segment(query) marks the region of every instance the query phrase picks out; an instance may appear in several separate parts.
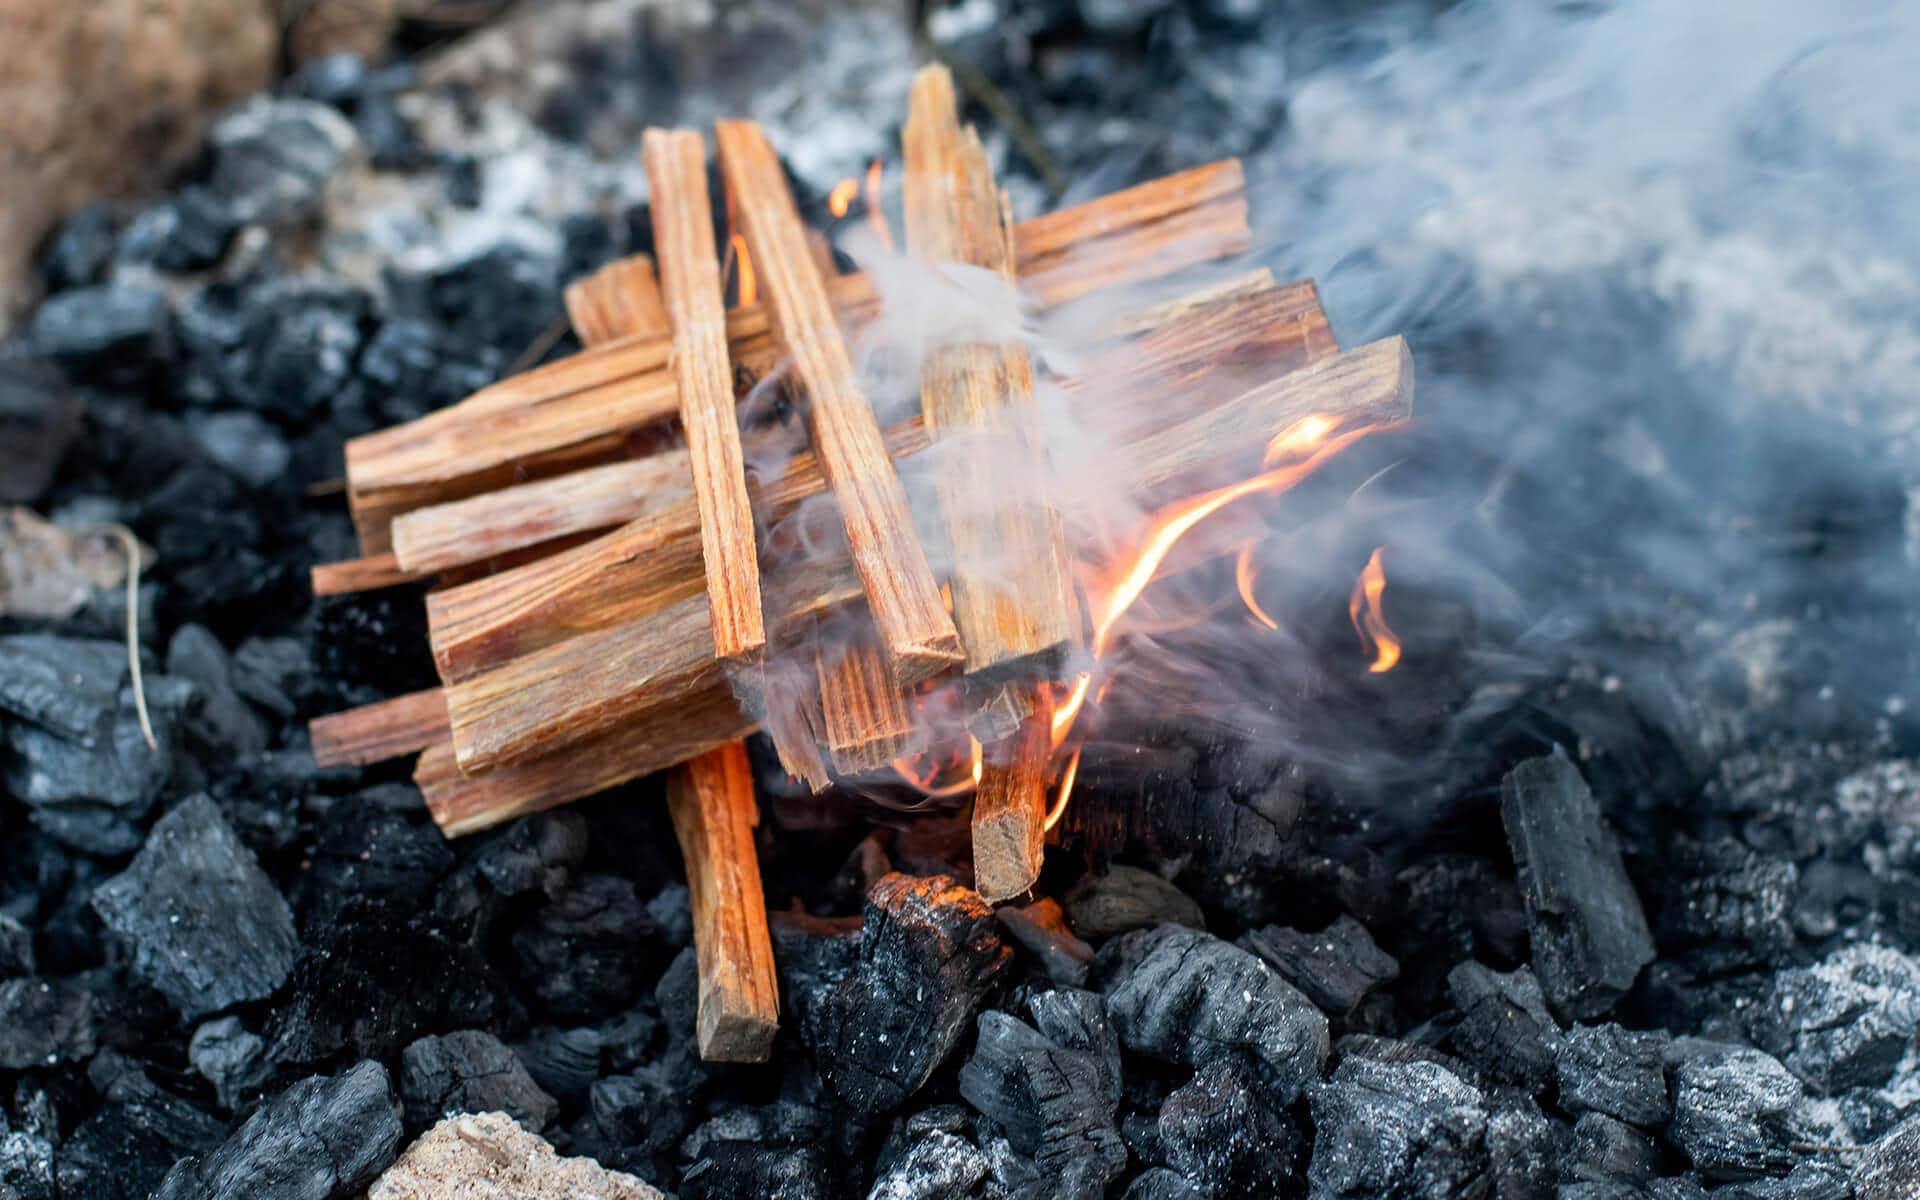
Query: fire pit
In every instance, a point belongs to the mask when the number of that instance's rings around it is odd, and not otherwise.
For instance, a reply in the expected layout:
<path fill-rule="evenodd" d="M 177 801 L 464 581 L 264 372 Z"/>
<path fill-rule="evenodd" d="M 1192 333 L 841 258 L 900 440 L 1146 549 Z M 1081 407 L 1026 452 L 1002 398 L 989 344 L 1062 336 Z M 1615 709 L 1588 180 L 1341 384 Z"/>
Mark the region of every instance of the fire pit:
<path fill-rule="evenodd" d="M 0 600 L 0 1196 L 1182 1196 L 1906 1198 L 1920 1178 L 1920 826 L 1907 350 L 1920 242 L 1904 213 L 1911 38 L 1865 9 L 1458 6 L 1440 9 L 1146 3 L 733 6 L 600 2 L 401 17 L 384 65 L 327 57 L 213 120 L 205 154 L 157 197 L 72 214 L 34 258 L 45 292 L 0 355 Z"/>

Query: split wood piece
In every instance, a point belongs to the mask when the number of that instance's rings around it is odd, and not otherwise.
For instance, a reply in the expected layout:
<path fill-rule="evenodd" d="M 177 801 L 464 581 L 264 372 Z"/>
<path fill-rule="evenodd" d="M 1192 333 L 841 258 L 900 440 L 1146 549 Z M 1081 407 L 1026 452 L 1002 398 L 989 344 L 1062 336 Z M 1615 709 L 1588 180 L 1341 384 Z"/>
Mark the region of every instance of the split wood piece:
<path fill-rule="evenodd" d="M 444 681 L 455 682 L 566 638 L 606 625 L 636 619 L 696 592 L 701 580 L 697 508 L 687 496 L 585 545 L 473 583 L 436 592 L 427 601 L 432 651 Z M 1256 381 L 1292 370 L 1333 352 L 1335 344 L 1311 283 L 1190 309 L 1151 338 L 1094 350 L 1084 357 L 1082 378 L 1094 381 L 1096 395 L 1072 398 L 1080 424 L 1117 440 L 1128 431 L 1161 428 L 1169 418 L 1168 394 L 1180 397 L 1178 411 L 1193 411 L 1211 398 L 1226 399 Z M 824 490 L 825 481 L 812 455 L 801 453 L 776 480 L 750 486 L 753 506 L 770 523 L 781 521 L 799 504 Z M 889 451 L 896 459 L 919 453 L 928 443 L 917 417 L 887 432 Z M 1110 379 L 1140 384 L 1126 393 L 1139 399 L 1136 411 L 1104 385 Z"/>
<path fill-rule="evenodd" d="M 321 767 L 368 764 L 423 750 L 447 736 L 448 716 L 442 689 L 436 688 L 409 694 L 313 720 L 309 726 L 314 762 Z"/>
<path fill-rule="evenodd" d="M 807 246 L 803 226 L 775 150 L 756 122 L 731 120 L 716 124 L 718 154 L 773 324 L 807 392 L 806 408 L 816 456 L 835 495 L 847 539 L 894 679 L 903 688 L 928 677 L 964 656 L 959 638 L 914 527 L 907 495 L 885 446 L 874 410 L 861 390 L 823 280 Z"/>
<path fill-rule="evenodd" d="M 565 307 L 573 329 L 583 345 L 594 345 L 669 328 L 652 257 L 641 253 L 609 262 L 592 274 L 569 285 L 564 292 Z"/>
<path fill-rule="evenodd" d="M 624 338 L 490 385 L 457 405 L 348 441 L 349 502 L 367 554 L 387 550 L 391 519 L 400 513 L 575 466 L 592 465 L 622 452 L 625 431 L 674 416 L 679 403 L 669 366 L 670 338 L 664 335 Z M 1147 281 L 1244 248 L 1249 241 L 1240 165 L 1230 160 L 1184 171 L 1025 223 L 1016 229 L 1022 283 L 1029 283 L 1027 254 L 1044 279 L 1038 294 L 1049 304 L 1061 304 L 1114 284 Z M 760 375 L 779 361 L 763 306 L 735 308 L 727 317 L 732 362 Z M 844 320 L 868 319 L 879 303 L 872 281 L 862 275 L 834 277 L 827 286 Z M 1076 237 L 1099 243 L 1099 270 L 1078 259 L 1068 271 L 1066 250 Z"/>
<path fill-rule="evenodd" d="M 915 753 L 924 745 L 925 735 L 915 718 L 911 698 L 894 682 L 885 657 L 863 612 L 856 608 L 834 616 L 832 636 L 814 637 L 817 677 L 823 712 L 825 743 L 835 771 L 849 776 L 879 771 L 895 759 Z"/>
<path fill-rule="evenodd" d="M 311 586 L 316 596 L 332 596 L 388 587 L 416 581 L 420 576 L 401 567 L 393 553 L 383 552 L 354 559 L 315 565 L 310 572 Z"/>
<path fill-rule="evenodd" d="M 976 890 L 990 903 L 997 903 L 1027 892 L 1038 879 L 1043 860 L 1047 793 L 1047 769 L 1052 750 L 1052 708 L 1046 697 L 1037 695 L 1028 716 L 1012 736 L 983 748 L 981 777 L 976 788 L 971 825 Z"/>
<path fill-rule="evenodd" d="M 716 666 L 704 602 L 696 595 L 659 614 L 572 639 L 447 690 L 458 745 L 462 690 L 470 688 L 497 705 L 503 728 L 489 731 L 493 760 L 507 765 L 463 775 L 450 756 L 424 755 L 416 777 L 434 814 L 449 833 L 474 831 L 514 816 L 576 799 L 704 752 L 750 728 Z M 1354 425 L 1388 426 L 1405 419 L 1411 400 L 1412 364 L 1402 339 L 1392 338 L 1280 377 L 1172 427 L 1125 454 L 1114 466 L 1122 483 L 1182 477 L 1209 465 L 1246 474 L 1256 471 L 1267 440 L 1309 414 L 1323 413 Z M 858 596 L 859 585 L 849 562 L 822 558 L 814 591 L 796 600 L 784 619 L 809 618 Z M 518 763 L 498 750 L 508 745 L 528 758 Z M 770 631 L 782 627 L 783 619 L 770 612 Z"/>
<path fill-rule="evenodd" d="M 1025 346 L 1011 343 L 939 346 L 930 351 L 921 370 L 921 410 L 930 437 L 940 446 L 934 471 L 935 489 L 950 548 L 953 610 L 966 650 L 965 672 L 972 674 L 1054 652 L 1075 637 L 1077 621 L 1057 522 L 1050 509 L 1034 413 L 1032 369 Z M 979 267 L 1011 281 L 1014 257 L 1009 218 L 977 132 L 961 126 L 951 75 L 938 64 L 921 69 L 914 80 L 903 134 L 906 226 L 909 249 L 934 270 L 947 262 Z"/>
<path fill-rule="evenodd" d="M 777 985 L 753 830 L 758 818 L 752 771 L 744 744 L 736 741 L 687 762 L 667 783 L 669 811 L 686 866 L 698 968 L 697 1038 L 701 1057 L 710 1062 L 764 1062 L 769 1058 L 779 1019 Z"/>
<path fill-rule="evenodd" d="M 649 129 L 643 134 L 643 156 L 649 181 L 655 248 L 659 257 L 663 297 L 672 334 L 672 351 L 681 420 L 701 523 L 704 571 L 717 654 L 730 662 L 756 662 L 766 649 L 753 514 L 750 506 L 728 354 L 724 303 L 702 137 L 696 131 Z"/>

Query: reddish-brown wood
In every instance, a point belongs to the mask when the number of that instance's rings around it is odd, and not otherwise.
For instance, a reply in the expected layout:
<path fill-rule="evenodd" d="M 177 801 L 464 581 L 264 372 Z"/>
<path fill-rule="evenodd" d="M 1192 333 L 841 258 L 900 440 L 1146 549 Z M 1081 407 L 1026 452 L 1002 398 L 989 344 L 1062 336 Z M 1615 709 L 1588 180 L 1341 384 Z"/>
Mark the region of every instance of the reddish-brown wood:
<path fill-rule="evenodd" d="M 368 764 L 423 750 L 447 735 L 448 717 L 442 689 L 432 688 L 314 719 L 309 726 L 314 762 L 321 767 Z"/>
<path fill-rule="evenodd" d="M 1051 734 L 1052 706 L 1037 692 L 1030 713 L 1011 736 L 983 748 L 981 775 L 975 794 L 971 825 L 976 890 L 989 902 L 997 903 L 1025 893 L 1037 880 L 1042 866 L 1047 800 L 1047 769 L 1052 748 Z"/>

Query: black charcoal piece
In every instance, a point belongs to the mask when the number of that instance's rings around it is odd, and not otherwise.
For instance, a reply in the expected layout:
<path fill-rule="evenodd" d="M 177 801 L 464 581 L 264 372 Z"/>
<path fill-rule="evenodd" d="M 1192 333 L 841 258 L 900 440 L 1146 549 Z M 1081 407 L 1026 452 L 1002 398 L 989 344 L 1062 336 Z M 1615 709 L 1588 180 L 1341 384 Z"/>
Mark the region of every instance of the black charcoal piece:
<path fill-rule="evenodd" d="M 806 1032 L 820 1070 L 831 1088 L 855 1111 L 871 1116 L 895 1109 L 920 1088 L 954 1049 L 985 994 L 1006 968 L 1012 953 L 996 934 L 992 910 L 972 891 L 947 876 L 916 877 L 893 872 L 881 880 L 869 895 L 860 932 L 858 966 L 818 995 L 807 1013 Z"/>
<path fill-rule="evenodd" d="M 158 1087 L 139 1064 L 112 1050 L 103 1051 L 88 1067 L 88 1078 L 104 1099 L 59 1148 L 56 1170 L 60 1196 L 69 1200 L 87 1200 L 146 1195 L 182 1156 L 203 1153 L 219 1145 L 226 1133 L 224 1124 L 180 1097 Z"/>
<path fill-rule="evenodd" d="M 869 1200 L 963 1200 L 990 1171 L 987 1155 L 971 1142 L 952 1133 L 931 1131 L 913 1142 L 899 1158 L 876 1180 L 867 1194 Z"/>
<path fill-rule="evenodd" d="M 1114 1123 L 1118 1103 L 1117 1046 L 1112 1047 L 1113 1060 L 1103 1049 L 1064 1046 L 1005 1012 L 990 1010 L 981 1014 L 974 1054 L 959 1072 L 959 1088 L 966 1101 L 1005 1130 L 1012 1149 L 1033 1160 L 1043 1175 L 1055 1181 L 1063 1195 L 1099 1196 L 1126 1165 L 1126 1150 Z"/>
<path fill-rule="evenodd" d="M 91 736 L 113 705 L 126 671 L 126 650 L 122 644 L 104 640 L 63 638 L 40 634 L 26 634 L 0 638 L 0 710 L 59 735 L 77 740 Z"/>
<path fill-rule="evenodd" d="M 444 1117 L 464 1113 L 505 1112 L 529 1131 L 539 1132 L 551 1122 L 559 1107 L 553 1097 L 541 1090 L 512 1051 L 491 1034 L 478 1030 L 464 1030 L 417 1040 L 403 1052 L 400 1085 L 408 1127 L 422 1131 Z"/>
<path fill-rule="evenodd" d="M 1576 1121 L 1561 1172 L 1563 1178 L 1574 1181 L 1611 1182 L 1641 1184 L 1651 1179 L 1659 1163 L 1659 1149 L 1646 1134 L 1623 1122 L 1597 1112 L 1587 1112 Z"/>
<path fill-rule="evenodd" d="M 269 729 L 233 688 L 231 659 L 216 637 L 202 625 L 190 624 L 179 627 L 168 645 L 167 674 L 190 682 L 198 694 L 199 705 L 190 707 L 186 725 L 206 747 L 220 754 L 240 755 L 258 753 L 268 747 Z"/>
<path fill-rule="evenodd" d="M 1319 933 L 1306 933 L 1274 924 L 1245 935 L 1236 943 L 1260 956 L 1326 1013 L 1341 1018 L 1351 1013 L 1369 992 L 1398 978 L 1398 963 L 1378 947 L 1365 928 L 1345 914 Z"/>
<path fill-rule="evenodd" d="M 172 322 L 165 293 L 156 288 L 134 285 L 98 285 L 64 292 L 46 301 L 35 314 L 31 326 L 32 345 L 40 354 L 86 375 L 104 373 L 107 363 L 118 364 L 115 369 L 164 359 L 170 353 Z"/>
<path fill-rule="evenodd" d="M 85 987 L 59 980 L 50 980 L 29 976 L 0 982 L 0 1069 L 13 1070 L 43 1069 L 86 1060 L 96 1049 L 98 1020 L 93 996 Z"/>
<path fill-rule="evenodd" d="M 1101 34 L 1118 37 L 1133 36 L 1142 33 L 1158 16 L 1171 7 L 1171 0 L 1077 0 L 1077 8 L 1082 19 L 1089 28 Z"/>
<path fill-rule="evenodd" d="M 385 808 L 376 797 L 362 794 L 338 802 L 319 827 L 308 856 L 309 866 L 297 883 L 296 910 L 303 930 L 328 929 L 346 906 L 362 902 L 379 902 L 404 912 L 427 910 L 445 893 L 441 882 L 451 868 L 455 857 L 437 828 Z"/>
<path fill-rule="evenodd" d="M 169 1172 L 155 1200 L 327 1200 L 354 1195 L 393 1161 L 403 1130 L 384 1067 L 367 1060 L 337 1075 L 303 1079 L 257 1110 L 228 1140 L 204 1157 L 183 1160 Z"/>
<path fill-rule="evenodd" d="M 535 1082 L 546 1092 L 567 1103 L 579 1103 L 600 1073 L 602 1036 L 593 1028 L 562 1029 L 544 1027 L 536 1029 L 524 1040 L 513 1045 L 514 1052 Z"/>
<path fill-rule="evenodd" d="M 672 884 L 661 889 L 646 905 L 648 913 L 655 923 L 663 944 L 674 949 L 683 949 L 691 945 L 693 940 L 691 898 L 689 889 L 683 884 Z"/>
<path fill-rule="evenodd" d="M 65 218 L 48 242 L 40 263 L 42 277 L 49 292 L 60 292 L 98 282 L 111 262 L 115 243 L 115 218 L 112 206 L 104 203 L 84 205 Z"/>
<path fill-rule="evenodd" d="M 189 1042 L 188 1056 L 193 1068 L 213 1085 L 220 1105 L 230 1111 L 238 1110 L 249 1096 L 265 1082 L 271 1070 L 265 1058 L 265 1040 L 246 1029 L 237 1016 L 224 1016 L 205 1022 L 195 1030 Z"/>
<path fill-rule="evenodd" d="M 1097 942 L 1121 933 L 1171 923 L 1203 930 L 1205 921 L 1198 903 L 1157 874 L 1139 868 L 1116 864 L 1103 874 L 1085 876 L 1064 898 L 1068 921 L 1079 936 Z"/>
<path fill-rule="evenodd" d="M 4 1121 L 0 1121 L 0 1195 L 17 1200 L 56 1200 L 55 1152 L 51 1140 L 37 1133 L 23 1129 L 7 1130 Z"/>
<path fill-rule="evenodd" d="M 241 222 L 279 226 L 307 219 L 318 212 L 329 180 L 358 141 L 352 126 L 335 110 L 314 101 L 259 97 L 239 107 L 220 120 L 211 131 L 213 189 Z"/>
<path fill-rule="evenodd" d="M 241 224 L 235 212 L 221 197 L 202 186 L 191 185 L 136 216 L 121 235 L 116 252 L 122 263 L 151 266 L 166 272 L 187 272 L 210 266 L 220 259 Z"/>
<path fill-rule="evenodd" d="M 291 449 L 275 427 L 257 414 L 245 409 L 193 416 L 189 424 L 196 439 L 211 458 L 222 467 L 254 488 L 266 488 L 285 473 L 291 460 Z"/>
<path fill-rule="evenodd" d="M 1889 947 L 1862 943 L 1840 949 L 1815 966 L 1783 970 L 1774 977 L 1770 993 L 1750 1018 L 1755 1040 L 1810 1086 L 1829 1095 L 1854 1087 L 1884 1084 L 1914 1044 L 1916 1028 L 1920 1028 L 1920 962 Z"/>
<path fill-rule="evenodd" d="M 581 1148 L 612 1168 L 635 1171 L 647 1178 L 661 1178 L 678 1160 L 678 1149 L 687 1133 L 693 1116 L 687 1103 L 687 1089 L 656 1064 L 632 1073 L 604 1077 L 591 1086 L 588 1099 L 587 1137 Z"/>
<path fill-rule="evenodd" d="M 1857 1162 L 1853 1182 L 1855 1200 L 1910 1200 L 1915 1180 L 1920 1180 L 1920 1113 L 1907 1118 L 1872 1144 Z"/>
<path fill-rule="evenodd" d="M 1166 1168 L 1151 1168 L 1135 1178 L 1124 1193 L 1121 1200 L 1207 1200 L 1206 1194 L 1196 1188 L 1185 1177 L 1174 1171 Z"/>
<path fill-rule="evenodd" d="M 1664 939 L 1679 945 L 1696 947 L 1706 967 L 1721 972 L 1768 962 L 1795 944 L 1792 915 L 1798 895 L 1799 873 L 1794 862 L 1767 859 L 1732 838 L 1682 846 L 1670 871 L 1675 881 L 1659 912 Z"/>
<path fill-rule="evenodd" d="M 1490 1094 L 1486 1138 L 1492 1186 L 1490 1200 L 1554 1200 L 1554 1181 L 1569 1135 L 1564 1126 L 1548 1118 L 1532 1098 L 1512 1088 L 1500 1088 Z"/>
<path fill-rule="evenodd" d="M 288 977 L 298 949 L 291 914 L 277 890 L 207 796 L 186 799 L 160 819 L 128 869 L 94 891 L 93 906 L 105 924 L 129 947 L 135 971 L 167 997 L 183 1015 L 192 1018 L 271 994 Z"/>
<path fill-rule="evenodd" d="M 1489 1164 L 1486 1142 L 1488 1115 L 1484 1094 L 1451 1072 L 1432 1062 L 1390 1063 L 1348 1056 L 1329 1077 L 1308 1089 L 1315 1135 L 1307 1174 L 1315 1200 L 1397 1197 L 1406 1200 L 1445 1200 L 1470 1196 L 1487 1175 Z"/>
<path fill-rule="evenodd" d="M 51 483 L 81 427 L 82 405 L 53 370 L 40 363 L 18 361 L 0 363 L 0 502 L 29 503 L 37 501 Z"/>
<path fill-rule="evenodd" d="M 1529 914 L 1534 968 L 1550 1005 L 1565 1018 L 1591 1018 L 1605 1013 L 1631 988 L 1641 968 L 1656 956 L 1640 900 L 1627 876 L 1617 842 L 1602 821 L 1599 806 L 1573 763 L 1558 752 L 1521 763 L 1503 779 L 1501 809 Z"/>
<path fill-rule="evenodd" d="M 1674 1116 L 1667 1135 L 1706 1179 L 1737 1180 L 1786 1171 L 1799 1159 L 1791 1144 L 1814 1139 L 1814 1133 L 1801 1118 L 1800 1110 L 1804 1096 L 1801 1084 L 1780 1062 L 1758 1049 L 1682 1038 L 1669 1051 L 1669 1061 L 1674 1063 Z"/>
<path fill-rule="evenodd" d="M 488 840 L 473 860 L 482 877 L 503 896 L 516 896 L 537 890 L 551 897 L 561 893 L 573 870 L 585 859 L 588 847 L 588 829 L 585 819 L 577 812 L 565 810 L 539 814 L 511 824 Z"/>
<path fill-rule="evenodd" d="M 1763 1178 L 1720 1186 L 1711 1192 L 1712 1200 L 1854 1200 L 1861 1195 L 1849 1182 L 1847 1169 L 1837 1164 L 1831 1166 L 1813 1162 L 1803 1162 L 1784 1176 Z M 1907 1191 L 1897 1195 L 1909 1196 L 1914 1193 Z"/>
<path fill-rule="evenodd" d="M 1171 924 L 1118 937 L 1103 948 L 1098 962 L 1111 1017 L 1125 1046 L 1137 1052 L 1199 1068 L 1219 1058 L 1245 1052 L 1256 1065 L 1259 1080 L 1278 1104 L 1290 1104 L 1306 1083 L 1318 1076 L 1328 1053 L 1327 1019 L 1300 993 L 1257 957 L 1211 935 Z"/>
<path fill-rule="evenodd" d="M 1673 1115 L 1663 1054 L 1670 1039 L 1664 1032 L 1637 1032 L 1612 1024 L 1570 1028 L 1562 1042 L 1556 1072 L 1560 1108 L 1570 1113 L 1597 1112 L 1646 1129 L 1661 1129 Z"/>
<path fill-rule="evenodd" d="M 1058 902 L 1047 897 L 1023 907 L 1003 906 L 996 910 L 996 918 L 1016 944 L 1039 962 L 1042 969 L 1054 983 L 1075 988 L 1084 986 L 1094 953 L 1092 947 L 1078 937 L 1068 928 Z"/>
<path fill-rule="evenodd" d="M 724 1140 L 713 1143 L 681 1173 L 680 1200 L 734 1200 L 738 1197 L 776 1197 L 782 1200 L 827 1200 L 833 1193 L 829 1170 L 820 1151 L 810 1146 L 789 1146 Z"/>
<path fill-rule="evenodd" d="M 1519 1087 L 1532 1094 L 1541 1094 L 1553 1078 L 1560 1037 L 1550 1022 L 1543 1023 L 1501 994 L 1486 994 L 1462 1006 L 1461 1016 L 1447 1036 L 1446 1047 L 1490 1081 Z"/>
<path fill-rule="evenodd" d="M 32 932 L 15 917 L 0 911 L 0 979 L 33 974 L 36 969 L 36 957 L 34 949 Z"/>
<path fill-rule="evenodd" d="M 609 1015 L 631 1002 L 642 986 L 642 970 L 660 959 L 655 926 L 631 881 L 612 875 L 585 875 L 575 879 L 549 900 L 512 934 L 512 948 L 523 980 L 556 1017 L 590 1020 Z"/>
<path fill-rule="evenodd" d="M 1190 1081 L 1173 1092 L 1161 1107 L 1157 1124 L 1158 1140 L 1167 1165 L 1194 1183 L 1202 1194 L 1217 1197 L 1266 1197 L 1286 1194 L 1296 1189 L 1301 1137 L 1284 1111 L 1271 1110 L 1258 1096 L 1241 1065 L 1220 1058 L 1197 1071 Z"/>

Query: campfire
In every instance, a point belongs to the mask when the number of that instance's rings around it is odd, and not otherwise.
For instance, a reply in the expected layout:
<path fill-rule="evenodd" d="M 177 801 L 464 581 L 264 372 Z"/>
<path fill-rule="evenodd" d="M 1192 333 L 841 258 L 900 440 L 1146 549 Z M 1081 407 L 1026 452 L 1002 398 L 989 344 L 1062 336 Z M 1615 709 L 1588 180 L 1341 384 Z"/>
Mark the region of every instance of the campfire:
<path fill-rule="evenodd" d="M 818 792 L 844 781 L 902 780 L 928 794 L 972 794 L 973 884 L 988 902 L 1023 896 L 1040 878 L 1045 841 L 1071 800 L 1083 739 L 1136 605 L 1162 577 L 1229 558 L 1249 616 L 1274 625 L 1258 601 L 1249 522 L 1214 518 L 1288 491 L 1359 440 L 1407 420 L 1413 366 L 1399 338 L 1341 351 L 1312 286 L 1234 264 L 1250 242 L 1246 185 L 1237 161 L 1202 166 L 1015 225 L 975 131 L 961 125 L 950 75 L 937 65 L 917 76 L 903 133 L 905 264 L 896 265 L 878 168 L 828 195 L 828 214 L 846 219 L 859 195 L 882 255 L 867 273 L 842 273 L 830 242 L 801 216 L 773 145 L 752 121 L 722 121 L 715 132 L 726 229 L 717 235 L 702 134 L 654 129 L 645 136 L 655 253 L 612 262 L 568 289 L 567 312 L 584 351 L 485 388 L 455 406 L 348 443 L 347 495 L 364 556 L 314 570 L 321 595 L 439 577 L 427 600 L 429 641 L 444 686 L 315 720 L 311 739 L 320 764 L 362 764 L 418 752 L 414 776 L 440 829 L 457 837 L 671 768 L 668 800 L 692 890 L 700 968 L 699 1047 L 709 1060 L 763 1061 L 777 1026 L 777 1000 L 754 839 L 758 800 L 743 736 L 763 730 L 787 774 Z M 1391 670 L 1400 650 L 1380 610 L 1386 575 L 1377 550 L 1354 587 L 1350 616 L 1375 672 Z M 854 360 L 905 352 L 923 335 L 910 412 L 866 383 Z M 1029 320 L 1070 329 L 1037 358 L 1021 329 Z M 1084 431 L 1098 445 L 1050 445 L 1050 428 Z M 804 440 L 783 414 L 804 412 Z"/>

